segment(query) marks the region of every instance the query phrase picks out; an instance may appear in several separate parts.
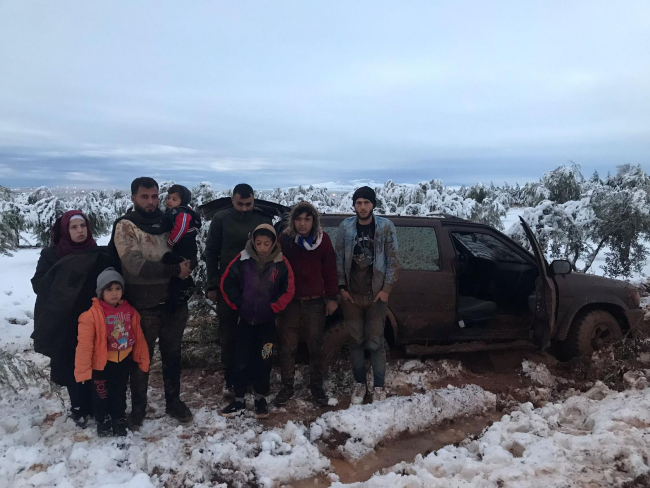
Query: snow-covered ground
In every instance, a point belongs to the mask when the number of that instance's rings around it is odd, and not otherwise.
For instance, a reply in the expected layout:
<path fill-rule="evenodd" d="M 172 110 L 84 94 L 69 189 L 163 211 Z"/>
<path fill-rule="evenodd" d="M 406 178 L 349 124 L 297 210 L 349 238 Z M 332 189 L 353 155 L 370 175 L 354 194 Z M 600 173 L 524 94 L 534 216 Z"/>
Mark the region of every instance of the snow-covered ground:
<path fill-rule="evenodd" d="M 0 488 L 46 486 L 77 487 L 224 486 L 290 486 L 292 481 L 330 473 L 330 480 L 340 487 L 324 446 L 342 436 L 339 452 L 351 462 L 396 437 L 425 429 L 461 415 L 477 415 L 484 410 L 494 410 L 495 396 L 474 385 L 428 391 L 432 382 L 459 374 L 462 368 L 453 362 L 406 360 L 389 372 L 389 384 L 398 391 L 401 384 L 426 393 L 405 397 L 392 397 L 378 405 L 365 405 L 324 413 L 310 423 L 287 421 L 272 426 L 248 416 L 234 421 L 219 417 L 216 403 L 196 409 L 194 422 L 183 427 L 165 416 L 161 392 L 151 392 L 151 409 L 142 429 L 121 440 L 97 438 L 93 424 L 81 431 L 65 415 L 66 392 L 54 390 L 46 380 L 48 360 L 33 352 L 29 336 L 33 329 L 32 311 L 35 298 L 30 282 L 40 250 L 23 248 L 10 257 L 0 257 L 0 362 Z M 649 470 L 650 434 L 650 389 L 611 392 L 601 385 L 587 394 L 570 397 L 565 401 L 535 410 L 527 403 L 489 428 L 481 437 L 457 447 L 450 446 L 393 467 L 358 486 L 378 487 L 493 486 L 614 486 L 621 480 L 629 480 Z M 524 364 L 524 373 L 542 385 L 548 383 L 545 369 L 533 364 Z M 2 379 L 34 371 L 27 384 Z M 12 356 L 12 369 L 2 369 L 2 358 Z M 508 219 L 515 221 L 516 212 L 509 212 Z"/>
<path fill-rule="evenodd" d="M 333 488 L 345 486 L 376 488 L 419 487 L 512 487 L 523 488 L 619 486 L 623 482 L 647 473 L 650 468 L 650 389 L 613 392 L 601 383 L 587 393 L 571 397 L 559 404 L 549 404 L 537 410 L 527 403 L 488 428 L 479 438 L 457 447 L 447 446 L 424 457 L 420 455 L 411 463 L 401 463 L 363 483 L 349 485 L 333 484 Z"/>

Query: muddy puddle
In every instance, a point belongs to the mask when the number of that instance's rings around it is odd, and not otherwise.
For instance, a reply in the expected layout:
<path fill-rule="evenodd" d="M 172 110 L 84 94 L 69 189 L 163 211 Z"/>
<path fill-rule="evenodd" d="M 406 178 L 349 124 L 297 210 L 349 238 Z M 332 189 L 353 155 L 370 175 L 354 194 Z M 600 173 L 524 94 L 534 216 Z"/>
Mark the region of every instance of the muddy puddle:
<path fill-rule="evenodd" d="M 493 412 L 484 416 L 461 419 L 413 435 L 392 440 L 385 445 L 381 445 L 372 453 L 352 463 L 336 457 L 329 456 L 332 466 L 332 471 L 339 476 L 339 481 L 343 483 L 350 483 L 366 481 L 375 473 L 385 468 L 389 468 L 403 461 L 412 462 L 418 453 L 424 456 L 449 444 L 457 444 L 469 437 L 480 434 L 484 428 L 501 419 L 502 413 Z M 294 488 L 302 488 L 325 487 L 330 486 L 331 482 L 326 474 L 292 482 L 282 486 L 290 486 Z"/>

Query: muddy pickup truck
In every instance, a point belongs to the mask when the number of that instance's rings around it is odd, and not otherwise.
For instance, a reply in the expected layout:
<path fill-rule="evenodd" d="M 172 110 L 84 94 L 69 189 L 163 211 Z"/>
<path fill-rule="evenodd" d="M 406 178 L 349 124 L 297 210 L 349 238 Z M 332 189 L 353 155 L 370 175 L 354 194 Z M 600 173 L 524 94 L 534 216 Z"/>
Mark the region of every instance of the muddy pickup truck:
<path fill-rule="evenodd" d="M 525 221 L 521 222 L 533 250 L 532 254 L 507 236 L 489 226 L 446 215 L 429 217 L 387 216 L 396 227 L 401 271 L 389 299 L 389 308 L 385 332 L 388 344 L 403 347 L 408 355 L 413 355 L 526 347 L 548 348 L 552 344 L 562 356 L 569 357 L 588 353 L 629 332 L 633 335 L 644 316 L 636 288 L 622 281 L 573 272 L 567 260 L 556 260 L 548 264 L 536 239 Z M 330 354 L 343 345 L 347 337 L 341 315 L 330 319 L 325 342 L 326 353 Z M 339 223 L 348 215 L 330 214 L 322 216 L 322 226 L 335 240 Z"/>
<path fill-rule="evenodd" d="M 532 254 L 507 236 L 489 226 L 446 215 L 428 217 L 386 216 L 396 226 L 401 272 L 390 296 L 385 332 L 388 344 L 393 347 L 403 347 L 408 355 L 414 355 L 527 347 L 547 348 L 551 345 L 564 357 L 586 354 L 628 333 L 633 336 L 644 316 L 636 288 L 622 281 L 573 272 L 567 260 L 556 260 L 548 264 L 536 239 L 525 221 L 521 222 L 533 250 Z M 326 356 L 334 355 L 344 346 L 348 336 L 340 309 L 328 321 L 324 346 Z M 340 222 L 350 215 L 325 213 L 321 220 L 324 230 L 335 240 Z M 231 203 L 228 197 L 205 204 L 200 210 L 206 218 Z M 280 219 L 289 209 L 278 204 L 256 200 L 256 205 Z"/>

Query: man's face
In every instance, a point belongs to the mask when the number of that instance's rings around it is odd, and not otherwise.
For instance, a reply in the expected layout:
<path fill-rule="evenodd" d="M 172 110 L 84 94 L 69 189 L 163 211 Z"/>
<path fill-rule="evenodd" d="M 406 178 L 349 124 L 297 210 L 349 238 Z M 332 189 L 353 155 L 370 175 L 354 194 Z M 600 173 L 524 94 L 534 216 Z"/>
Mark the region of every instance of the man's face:
<path fill-rule="evenodd" d="M 232 198 L 232 202 L 234 207 L 236 211 L 245 212 L 252 211 L 254 206 L 254 195 L 247 198 L 242 198 L 240 194 L 235 194 Z"/>
<path fill-rule="evenodd" d="M 366 199 L 362 198 L 358 198 L 354 204 L 354 208 L 358 218 L 361 220 L 365 220 L 369 219 L 372 213 L 373 207 L 372 202 Z"/>
<path fill-rule="evenodd" d="M 312 231 L 313 225 L 313 216 L 309 215 L 308 217 L 307 213 L 303 213 L 299 215 L 294 219 L 294 225 L 297 232 L 304 238 L 308 237 Z"/>
<path fill-rule="evenodd" d="M 157 187 L 147 188 L 140 186 L 137 193 L 131 197 L 133 203 L 136 208 L 148 213 L 153 213 L 158 208 L 159 202 L 159 196 L 158 194 L 159 190 Z"/>

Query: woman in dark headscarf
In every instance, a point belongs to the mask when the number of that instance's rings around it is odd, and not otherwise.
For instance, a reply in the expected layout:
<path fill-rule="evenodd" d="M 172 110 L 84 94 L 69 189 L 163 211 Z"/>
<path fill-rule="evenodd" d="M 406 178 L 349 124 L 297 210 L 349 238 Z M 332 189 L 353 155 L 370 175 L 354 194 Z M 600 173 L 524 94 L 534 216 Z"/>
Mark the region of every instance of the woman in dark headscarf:
<path fill-rule="evenodd" d="M 85 384 L 76 383 L 74 376 L 74 365 L 79 315 L 90 307 L 95 293 L 97 276 L 107 267 L 112 266 L 106 248 L 97 246 L 92 234 L 88 218 L 81 211 L 73 210 L 65 213 L 55 222 L 52 231 L 52 244 L 41 252 L 35 274 L 31 281 L 34 291 L 37 296 L 34 313 L 34 332 L 32 336 L 35 351 L 51 358 L 51 380 L 57 384 L 67 387 L 71 402 L 71 417 L 79 425 L 84 426 L 92 412 L 90 381 Z"/>

